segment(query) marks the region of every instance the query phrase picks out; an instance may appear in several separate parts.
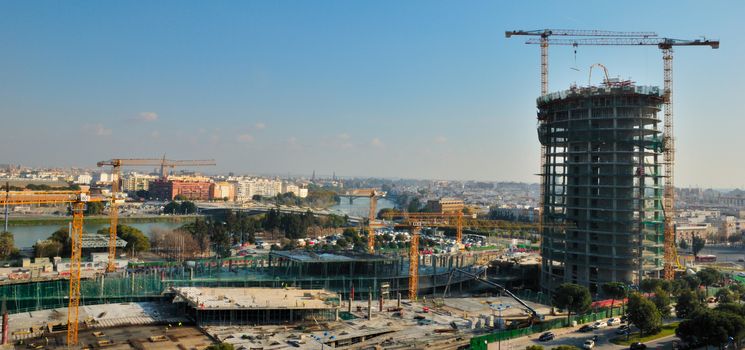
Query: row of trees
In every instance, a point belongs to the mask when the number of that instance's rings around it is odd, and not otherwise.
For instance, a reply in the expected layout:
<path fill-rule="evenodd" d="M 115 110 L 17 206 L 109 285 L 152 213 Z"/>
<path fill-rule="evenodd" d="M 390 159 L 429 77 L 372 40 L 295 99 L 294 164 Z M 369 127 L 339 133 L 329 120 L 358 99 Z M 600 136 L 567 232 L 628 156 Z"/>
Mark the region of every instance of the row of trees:
<path fill-rule="evenodd" d="M 165 205 L 163 211 L 166 214 L 183 214 L 181 215 L 193 214 L 197 212 L 197 206 L 193 202 L 189 201 L 183 201 L 179 202 L 175 201 L 171 201 L 171 202 Z"/>
<path fill-rule="evenodd" d="M 625 307 L 630 323 L 640 329 L 641 336 L 658 332 L 661 328 L 663 319 L 671 317 L 672 311 L 671 305 L 674 297 L 676 301 L 675 310 L 677 316 L 681 318 L 692 318 L 689 323 L 693 322 L 699 327 L 705 327 L 701 318 L 711 321 L 714 316 L 719 317 L 724 316 L 707 314 L 700 316 L 702 310 L 706 310 L 705 299 L 708 294 L 708 286 L 721 282 L 722 276 L 720 272 L 711 268 L 707 268 L 700 271 L 695 276 L 687 276 L 671 281 L 656 279 L 643 280 L 638 287 L 640 292 L 629 291 L 627 286 L 622 283 L 608 283 L 601 286 L 603 294 L 612 300 L 611 309 L 615 301 L 628 296 L 628 301 Z M 568 310 L 567 320 L 574 314 L 581 314 L 589 311 L 592 299 L 589 291 L 586 287 L 575 284 L 566 283 L 559 286 L 553 296 L 552 302 L 554 306 Z M 745 299 L 745 287 L 736 284 L 726 288 L 722 288 L 717 293 L 721 303 L 734 302 Z M 652 297 L 646 297 L 639 292 L 652 293 Z M 701 291 L 699 286 L 704 286 L 705 290 Z"/>
<path fill-rule="evenodd" d="M 57 256 L 64 257 L 69 257 L 71 253 L 70 249 L 71 245 L 69 231 L 67 227 L 61 227 L 50 235 L 47 240 L 40 241 L 33 245 L 35 257 L 53 257 Z M 125 225 L 117 225 L 117 236 L 128 242 L 124 250 L 126 252 L 136 254 L 150 249 L 150 242 L 146 235 L 136 228 Z M 109 227 L 105 227 L 97 231 L 97 234 L 109 236 Z"/>
<path fill-rule="evenodd" d="M 291 192 L 279 194 L 273 197 L 267 197 L 259 195 L 254 195 L 252 200 L 279 205 L 310 207 L 317 207 L 326 208 L 338 204 L 340 200 L 339 194 L 335 191 L 331 189 L 313 185 L 308 188 L 308 195 L 304 198 L 299 197 Z"/>

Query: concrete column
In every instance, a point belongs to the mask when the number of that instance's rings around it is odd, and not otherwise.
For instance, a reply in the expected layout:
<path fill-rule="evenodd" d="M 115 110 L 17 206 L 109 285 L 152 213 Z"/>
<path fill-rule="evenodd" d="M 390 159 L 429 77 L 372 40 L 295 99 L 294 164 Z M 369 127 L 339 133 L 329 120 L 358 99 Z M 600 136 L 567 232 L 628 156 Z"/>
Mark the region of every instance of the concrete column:
<path fill-rule="evenodd" d="M 401 306 L 401 294 L 399 291 L 397 294 L 397 308 L 400 308 Z"/>
<path fill-rule="evenodd" d="M 369 293 L 368 296 L 368 304 L 367 315 L 367 319 L 370 320 L 372 315 L 372 293 Z"/>
<path fill-rule="evenodd" d="M 383 313 L 383 304 L 384 302 L 382 293 L 379 293 L 379 312 Z"/>
<path fill-rule="evenodd" d="M 348 306 L 348 312 L 351 313 L 352 311 L 352 304 L 351 293 L 350 296 Z"/>

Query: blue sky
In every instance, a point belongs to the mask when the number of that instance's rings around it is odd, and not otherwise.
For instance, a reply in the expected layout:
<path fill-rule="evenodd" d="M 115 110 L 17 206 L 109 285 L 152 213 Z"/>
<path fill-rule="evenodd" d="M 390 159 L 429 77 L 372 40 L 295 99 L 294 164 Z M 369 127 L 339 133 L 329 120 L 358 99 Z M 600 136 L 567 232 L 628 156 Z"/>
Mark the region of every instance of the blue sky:
<path fill-rule="evenodd" d="M 95 166 L 96 161 L 116 157 L 157 157 L 163 154 L 180 159 L 215 158 L 219 165 L 215 170 L 243 173 L 318 174 L 427 178 L 536 181 L 539 147 L 535 130 L 535 99 L 539 91 L 539 47 L 522 44 L 525 38 L 504 39 L 504 30 L 554 28 L 654 31 L 669 38 L 694 39 L 703 35 L 722 40 L 721 49 L 681 48 L 675 51 L 675 98 L 677 154 L 676 181 L 679 186 L 745 187 L 745 164 L 739 156 L 745 119 L 739 101 L 745 76 L 741 63 L 745 53 L 742 18 L 745 2 L 563 1 L 559 2 L 433 1 L 5 1 L 0 3 L 0 162 L 62 166 Z M 662 62 L 659 50 L 653 47 L 580 47 L 575 54 L 571 47 L 554 47 L 550 51 L 550 90 L 566 89 L 570 83 L 587 84 L 587 68 L 596 61 L 608 66 L 611 76 L 629 77 L 641 84 L 662 85 Z"/>

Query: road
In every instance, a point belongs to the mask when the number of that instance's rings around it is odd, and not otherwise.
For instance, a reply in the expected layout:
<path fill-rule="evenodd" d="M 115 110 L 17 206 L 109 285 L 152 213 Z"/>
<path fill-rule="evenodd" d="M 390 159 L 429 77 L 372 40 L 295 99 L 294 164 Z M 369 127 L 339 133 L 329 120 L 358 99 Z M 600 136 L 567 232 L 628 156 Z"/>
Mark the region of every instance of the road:
<path fill-rule="evenodd" d="M 599 330 L 584 333 L 577 331 L 581 325 L 575 327 L 558 329 L 551 331 L 557 336 L 554 340 L 542 342 L 538 341 L 539 334 L 503 341 L 501 345 L 502 349 L 507 350 L 522 350 L 531 345 L 540 345 L 547 349 L 551 349 L 560 345 L 570 345 L 575 346 L 581 349 L 585 340 L 590 339 L 596 334 L 599 338 L 594 349 L 604 350 L 605 349 L 611 349 L 615 350 L 622 349 L 628 349 L 628 346 L 623 346 L 612 344 L 609 340 L 618 336 L 616 332 L 619 326 L 606 327 Z M 647 342 L 648 349 L 671 349 L 673 341 L 679 339 L 673 335 Z M 494 349 L 500 348 L 498 346 Z"/>

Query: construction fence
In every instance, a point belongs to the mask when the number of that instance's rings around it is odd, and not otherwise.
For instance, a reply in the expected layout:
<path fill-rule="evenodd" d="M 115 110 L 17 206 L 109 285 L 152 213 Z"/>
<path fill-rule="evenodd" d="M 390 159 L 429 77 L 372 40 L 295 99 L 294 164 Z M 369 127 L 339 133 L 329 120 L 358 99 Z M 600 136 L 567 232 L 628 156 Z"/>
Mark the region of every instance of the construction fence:
<path fill-rule="evenodd" d="M 553 329 L 567 327 L 567 317 L 539 323 L 530 327 L 518 329 L 506 330 L 502 330 L 492 333 L 471 338 L 470 347 L 473 350 L 487 350 L 489 343 L 492 343 L 543 332 Z M 614 316 L 620 316 L 623 311 L 619 308 L 614 308 L 613 310 L 605 309 L 596 312 L 583 315 L 571 316 L 570 320 L 580 324 L 591 322 Z"/>

